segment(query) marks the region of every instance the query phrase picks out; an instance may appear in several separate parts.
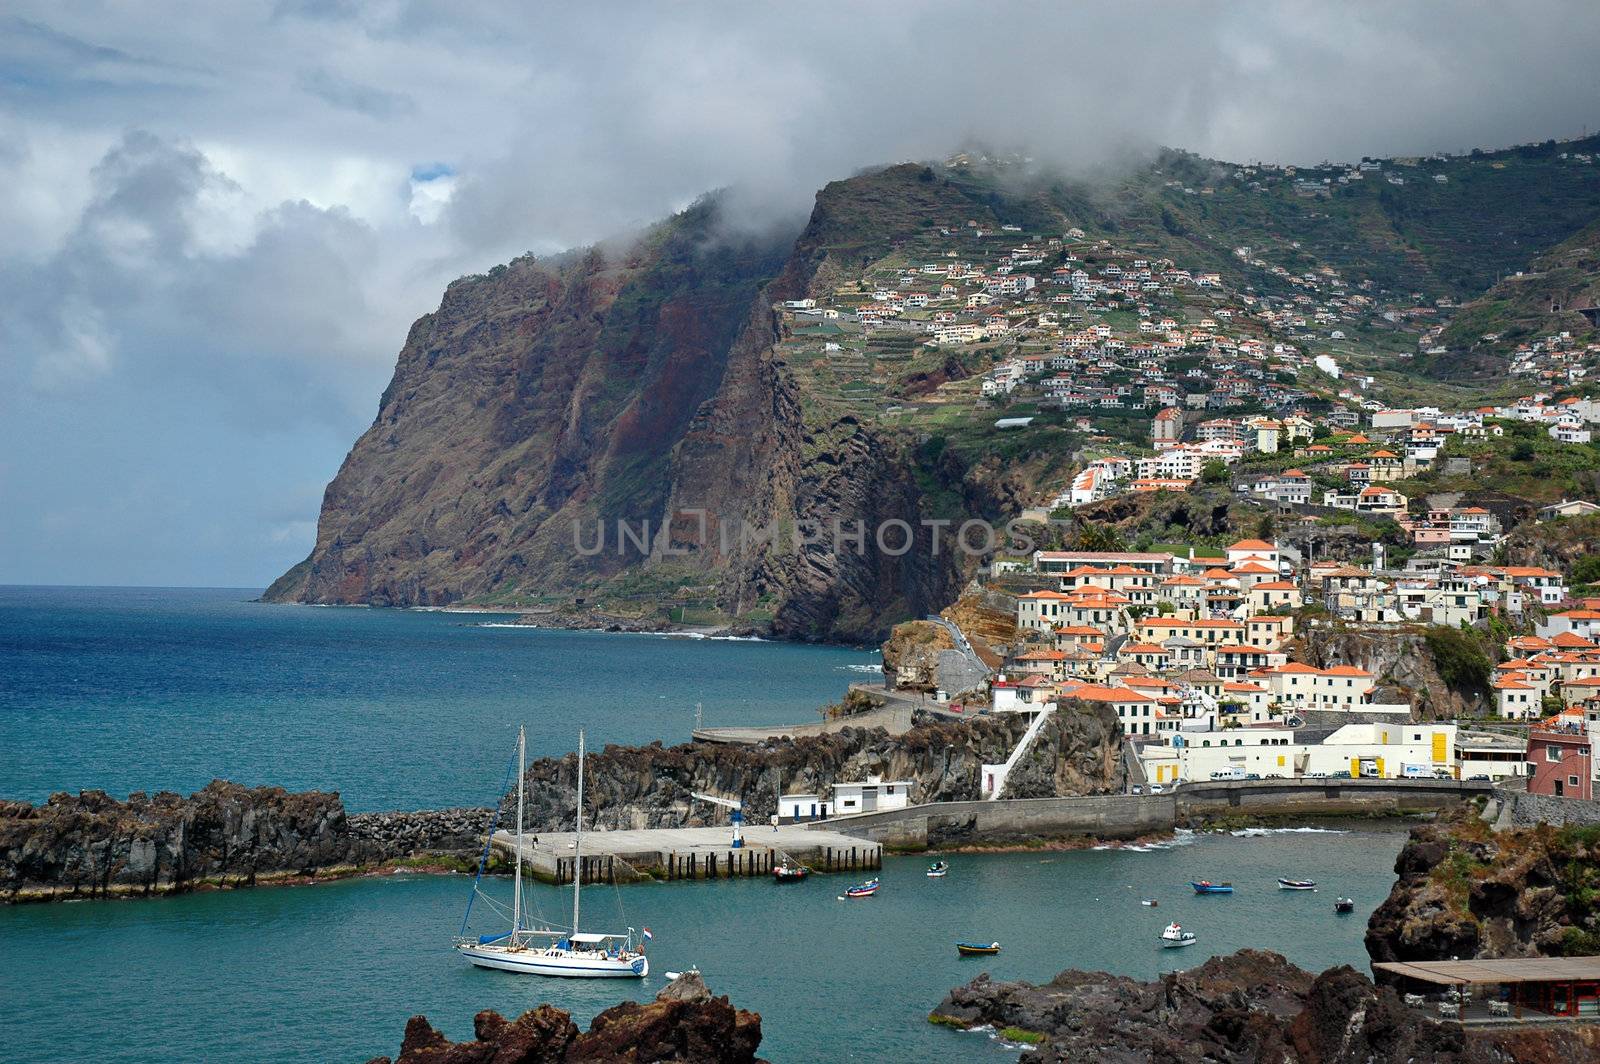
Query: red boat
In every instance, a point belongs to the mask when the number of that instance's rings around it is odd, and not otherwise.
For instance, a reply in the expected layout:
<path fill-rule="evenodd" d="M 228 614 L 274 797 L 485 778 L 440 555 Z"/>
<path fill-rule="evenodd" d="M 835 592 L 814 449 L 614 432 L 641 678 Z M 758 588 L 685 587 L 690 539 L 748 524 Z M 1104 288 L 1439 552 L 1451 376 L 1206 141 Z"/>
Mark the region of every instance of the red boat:
<path fill-rule="evenodd" d="M 791 865 L 787 861 L 774 867 L 773 872 L 774 880 L 778 883 L 797 882 L 804 879 L 809 873 L 809 869 L 802 865 Z"/>

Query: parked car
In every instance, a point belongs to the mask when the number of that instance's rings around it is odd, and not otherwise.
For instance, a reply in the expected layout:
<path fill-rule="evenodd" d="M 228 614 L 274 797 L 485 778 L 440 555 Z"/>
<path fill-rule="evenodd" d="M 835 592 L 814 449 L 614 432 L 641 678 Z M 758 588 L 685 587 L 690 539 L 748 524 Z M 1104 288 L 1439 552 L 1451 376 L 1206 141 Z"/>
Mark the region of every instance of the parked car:
<path fill-rule="evenodd" d="M 1476 774 L 1469 777 L 1469 780 L 1474 781 L 1490 781 L 1491 777 L 1486 774 Z"/>
<path fill-rule="evenodd" d="M 1247 773 L 1244 778 L 1247 780 L 1253 780 L 1257 781 L 1262 779 L 1261 775 L 1257 773 Z"/>
<path fill-rule="evenodd" d="M 1141 795 L 1145 792 L 1141 785 L 1133 785 L 1130 792 L 1134 795 Z"/>
<path fill-rule="evenodd" d="M 1347 770 L 1342 770 L 1332 774 L 1331 778 L 1338 779 L 1352 779 L 1351 773 Z"/>
<path fill-rule="evenodd" d="M 1162 785 L 1156 784 L 1151 784 L 1149 790 L 1150 794 L 1159 794 L 1164 793 L 1164 789 Z"/>

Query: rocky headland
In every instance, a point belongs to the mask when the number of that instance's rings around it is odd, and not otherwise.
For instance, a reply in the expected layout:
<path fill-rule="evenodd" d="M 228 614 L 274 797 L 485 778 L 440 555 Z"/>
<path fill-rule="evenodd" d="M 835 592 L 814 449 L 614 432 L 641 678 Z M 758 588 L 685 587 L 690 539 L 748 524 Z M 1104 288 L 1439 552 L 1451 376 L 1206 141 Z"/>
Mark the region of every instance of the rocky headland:
<path fill-rule="evenodd" d="M 1374 961 L 1398 961 L 1600 954 L 1600 829 L 1540 827 L 1495 833 L 1473 813 L 1464 810 L 1413 829 L 1395 864 L 1397 882 L 1370 920 L 1365 944 Z"/>
<path fill-rule="evenodd" d="M 585 771 L 585 824 L 601 831 L 725 824 L 727 811 L 691 798 L 697 790 L 742 799 L 746 819 L 759 824 L 775 812 L 779 793 L 827 793 L 834 782 L 859 781 L 871 776 L 912 782 L 912 802 L 969 801 L 981 798 L 981 765 L 1005 762 L 1029 724 L 1020 714 L 960 720 L 924 719 L 902 735 L 892 737 L 883 729 L 847 728 L 834 734 L 780 739 L 749 745 L 695 742 L 665 748 L 660 742 L 638 747 L 609 746 L 588 756 Z M 1003 797 L 1044 797 L 1121 793 L 1125 781 L 1116 716 L 1108 706 L 1092 705 L 1056 713 L 1041 731 L 1009 779 Z M 577 767 L 576 754 L 538 760 L 528 767 L 525 822 L 532 831 L 571 830 Z"/>
<path fill-rule="evenodd" d="M 1524 1064 L 1591 1059 L 1600 1051 L 1600 1027 L 1586 1027 L 1466 1033 L 1460 1026 L 1440 1023 L 1404 1006 L 1397 994 L 1344 965 L 1315 976 L 1271 952 L 1245 950 L 1148 982 L 1097 972 L 1067 970 L 1043 985 L 991 980 L 986 974 L 952 991 L 929 1016 L 931 1021 L 962 1028 L 992 1027 L 1005 1039 L 1034 1047 L 1027 1061 L 1049 1064 L 1094 1060 L 1104 1064 L 1416 1064 Z"/>
<path fill-rule="evenodd" d="M 1148 982 L 1106 973 L 1067 970 L 1043 985 L 994 981 L 986 974 L 952 991 L 930 1015 L 930 1021 L 962 1028 L 991 1027 L 1007 1040 L 1035 1047 L 1029 1061 L 1047 1062 L 1095 1059 L 1107 1064 L 1156 1060 L 1180 1064 L 1417 1064 L 1452 1062 L 1514 1064 L 1600 1059 L 1600 1024 L 1507 1029 L 1465 1029 L 1404 1006 L 1396 990 L 1343 965 L 1315 975 L 1270 952 L 1245 950 Z M 1471 810 L 1456 810 L 1413 830 L 1396 863 L 1397 883 L 1369 921 L 1366 944 L 1373 961 L 1597 954 L 1595 899 L 1600 878 L 1600 830 L 1539 828 L 1495 833 Z"/>
<path fill-rule="evenodd" d="M 652 1003 L 625 1002 L 598 1014 L 587 1033 L 580 1030 L 567 1012 L 545 1003 L 510 1021 L 493 1011 L 479 1012 L 475 1018 L 475 1041 L 452 1043 L 418 1015 L 408 1021 L 401 1050 L 394 1064 L 555 1064 L 580 1061 L 586 1064 L 653 1064 L 657 1062 L 693 1062 L 697 1064 L 760 1064 L 755 1054 L 761 1040 L 761 1016 L 732 1006 L 727 997 L 714 997 L 697 973 L 687 973 L 661 990 Z M 391 1058 L 377 1057 L 369 1064 L 391 1064 Z"/>
<path fill-rule="evenodd" d="M 0 800 L 0 898 L 10 901 L 119 896 L 148 896 L 200 889 L 331 878 L 379 870 L 398 861 L 455 866 L 477 856 L 492 810 L 459 809 L 404 813 L 347 814 L 338 793 L 310 792 L 292 793 L 277 787 L 251 788 L 218 779 L 193 795 L 134 793 L 121 802 L 100 791 L 54 794 L 42 805 Z"/>

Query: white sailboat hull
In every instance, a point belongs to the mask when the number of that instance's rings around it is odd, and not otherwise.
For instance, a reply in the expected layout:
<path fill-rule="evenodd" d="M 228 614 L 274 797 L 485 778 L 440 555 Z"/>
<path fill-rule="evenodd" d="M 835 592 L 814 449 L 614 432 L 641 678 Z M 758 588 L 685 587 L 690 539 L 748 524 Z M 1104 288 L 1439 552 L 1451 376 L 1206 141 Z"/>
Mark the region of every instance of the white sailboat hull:
<path fill-rule="evenodd" d="M 512 949 L 499 945 L 460 945 L 457 950 L 475 966 L 518 973 L 555 977 L 582 978 L 644 978 L 649 972 L 648 959 L 641 955 L 614 958 L 598 952 L 580 951 L 576 952 L 558 949 Z"/>

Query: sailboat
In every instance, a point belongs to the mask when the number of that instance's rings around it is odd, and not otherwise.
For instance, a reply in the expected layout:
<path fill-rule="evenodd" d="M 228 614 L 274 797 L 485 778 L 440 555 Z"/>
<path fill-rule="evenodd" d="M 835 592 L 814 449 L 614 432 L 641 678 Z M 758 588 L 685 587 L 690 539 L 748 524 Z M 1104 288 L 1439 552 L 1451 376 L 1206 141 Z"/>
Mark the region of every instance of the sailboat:
<path fill-rule="evenodd" d="M 594 978 L 643 978 L 650 970 L 642 942 L 652 937 L 648 928 L 643 929 L 642 940 L 636 945 L 633 927 L 624 934 L 582 933 L 580 924 L 583 789 L 585 752 L 583 732 L 579 734 L 578 765 L 578 791 L 571 930 L 527 926 L 523 904 L 521 875 L 524 834 L 524 806 L 526 755 L 525 730 L 519 727 L 518 745 L 517 826 L 514 866 L 513 902 L 510 929 L 498 934 L 456 939 L 456 949 L 475 966 L 520 973 L 557 977 Z"/>

